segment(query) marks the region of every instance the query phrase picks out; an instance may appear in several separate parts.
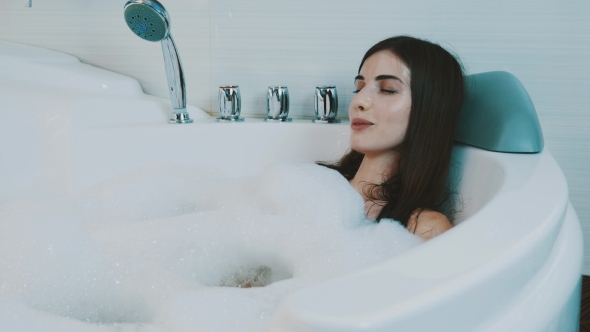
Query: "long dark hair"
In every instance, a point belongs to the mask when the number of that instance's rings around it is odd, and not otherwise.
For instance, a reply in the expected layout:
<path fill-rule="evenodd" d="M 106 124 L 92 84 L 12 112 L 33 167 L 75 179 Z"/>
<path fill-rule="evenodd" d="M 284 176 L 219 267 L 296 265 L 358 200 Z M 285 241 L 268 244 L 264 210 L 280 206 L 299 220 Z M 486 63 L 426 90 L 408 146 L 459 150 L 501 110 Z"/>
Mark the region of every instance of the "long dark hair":
<path fill-rule="evenodd" d="M 390 51 L 402 60 L 410 70 L 411 106 L 408 127 L 403 142 L 395 149 L 400 152 L 398 172 L 380 184 L 370 184 L 363 189 L 366 196 L 374 202 L 384 202 L 377 219 L 390 218 L 400 221 L 407 227 L 409 219 L 415 211 L 431 210 L 443 213 L 452 221 L 453 217 L 453 207 L 452 196 L 447 184 L 454 138 L 460 112 L 464 97 L 464 77 L 462 65 L 456 57 L 437 44 L 407 36 L 399 36 L 383 40 L 368 50 L 363 58 L 359 67 L 359 73 L 364 63 L 371 55 L 384 50 Z M 362 162 L 364 154 L 351 150 L 335 163 L 325 163 L 317 163 L 336 170 L 349 180 L 353 179 Z"/>

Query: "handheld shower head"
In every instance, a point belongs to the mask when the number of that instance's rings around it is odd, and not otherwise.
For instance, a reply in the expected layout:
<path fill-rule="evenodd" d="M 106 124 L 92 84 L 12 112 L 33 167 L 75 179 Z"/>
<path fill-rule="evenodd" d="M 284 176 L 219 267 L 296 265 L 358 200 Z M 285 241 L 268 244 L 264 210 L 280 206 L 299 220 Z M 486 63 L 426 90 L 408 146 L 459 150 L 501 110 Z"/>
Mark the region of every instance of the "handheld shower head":
<path fill-rule="evenodd" d="M 154 42 L 162 41 L 169 36 L 170 17 L 162 5 L 157 0 L 131 0 L 126 3 L 124 13 L 125 20 L 131 30 L 138 36 L 143 39 Z"/>
<path fill-rule="evenodd" d="M 155 0 L 128 0 L 124 7 L 124 14 L 125 20 L 130 29 L 138 36 L 143 39 L 153 42 L 161 41 L 164 57 L 169 90 L 172 105 L 174 109 L 172 118 L 168 121 L 171 123 L 192 123 L 186 110 L 186 93 L 185 84 L 182 66 L 178 53 L 170 31 L 170 17 L 162 4 Z"/>

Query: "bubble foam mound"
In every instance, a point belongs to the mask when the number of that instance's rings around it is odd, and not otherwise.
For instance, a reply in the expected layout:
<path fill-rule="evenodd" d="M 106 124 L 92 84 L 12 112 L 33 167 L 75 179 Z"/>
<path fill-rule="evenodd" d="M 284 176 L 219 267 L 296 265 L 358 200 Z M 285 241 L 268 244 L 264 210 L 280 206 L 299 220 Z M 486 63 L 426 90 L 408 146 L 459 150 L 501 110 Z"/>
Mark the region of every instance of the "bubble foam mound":
<path fill-rule="evenodd" d="M 256 331 L 263 328 L 278 304 L 288 294 L 381 262 L 421 243 L 418 237 L 410 233 L 398 222 L 387 220 L 377 223 L 365 219 L 363 199 L 338 172 L 310 163 L 278 163 L 251 177 L 233 177 L 208 169 L 195 167 L 149 166 L 112 178 L 76 195 L 46 195 L 52 189 L 41 181 L 27 194 L 0 207 L 0 325 L 20 331 L 36 331 L 35 325 L 57 331 Z"/>

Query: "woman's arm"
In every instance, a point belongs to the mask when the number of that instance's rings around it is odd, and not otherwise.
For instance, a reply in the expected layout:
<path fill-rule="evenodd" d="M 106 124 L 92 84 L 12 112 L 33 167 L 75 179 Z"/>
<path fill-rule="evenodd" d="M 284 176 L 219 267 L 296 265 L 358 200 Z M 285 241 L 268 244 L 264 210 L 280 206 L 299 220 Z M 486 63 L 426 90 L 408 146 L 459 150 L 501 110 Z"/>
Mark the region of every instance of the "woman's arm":
<path fill-rule="evenodd" d="M 452 227 L 451 223 L 445 215 L 436 211 L 426 210 L 416 210 L 409 219 L 407 228 L 411 232 L 417 235 L 426 241 L 446 231 Z"/>

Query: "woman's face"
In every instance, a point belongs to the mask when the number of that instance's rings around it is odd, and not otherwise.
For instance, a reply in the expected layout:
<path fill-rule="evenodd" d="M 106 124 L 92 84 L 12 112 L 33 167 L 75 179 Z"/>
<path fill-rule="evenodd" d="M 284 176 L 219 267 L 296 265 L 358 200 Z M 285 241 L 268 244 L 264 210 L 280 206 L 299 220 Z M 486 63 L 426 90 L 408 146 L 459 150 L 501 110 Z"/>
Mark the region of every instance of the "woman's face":
<path fill-rule="evenodd" d="M 393 153 L 392 149 L 397 146 L 403 141 L 408 125 L 411 106 L 410 72 L 406 65 L 394 54 L 389 51 L 380 51 L 369 57 L 364 63 L 359 74 L 355 79 L 356 95 L 353 99 L 349 108 L 349 116 L 351 123 L 351 148 L 368 156 L 386 153 Z"/>

